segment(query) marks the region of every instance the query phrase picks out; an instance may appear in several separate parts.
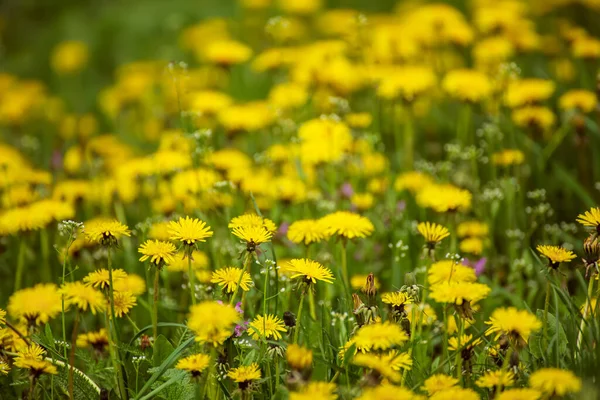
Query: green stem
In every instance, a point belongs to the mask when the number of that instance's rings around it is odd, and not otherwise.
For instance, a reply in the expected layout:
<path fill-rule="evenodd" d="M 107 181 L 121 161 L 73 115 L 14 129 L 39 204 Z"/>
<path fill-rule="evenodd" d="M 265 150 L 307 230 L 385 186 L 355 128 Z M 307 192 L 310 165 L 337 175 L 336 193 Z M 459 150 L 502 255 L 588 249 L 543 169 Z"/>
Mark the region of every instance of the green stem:
<path fill-rule="evenodd" d="M 48 233 L 46 229 L 42 229 L 40 232 L 40 247 L 43 266 L 42 271 L 42 280 L 49 283 L 52 279 L 52 275 L 50 263 L 49 248 L 49 242 Z"/>
<path fill-rule="evenodd" d="M 448 323 L 447 308 L 445 305 L 443 308 L 443 321 L 444 325 L 443 342 L 443 358 L 441 364 L 442 365 L 444 364 L 445 360 L 447 360 L 449 356 L 448 353 Z"/>
<path fill-rule="evenodd" d="M 13 292 L 21 289 L 22 282 L 23 276 L 23 272 L 25 261 L 25 256 L 26 242 L 25 238 L 21 238 L 19 241 L 18 255 L 17 266 L 15 276 L 14 288 Z"/>
<path fill-rule="evenodd" d="M 296 321 L 296 325 L 294 333 L 293 343 L 296 344 L 298 343 L 298 339 L 301 325 L 301 321 L 303 305 L 305 294 L 305 292 L 303 291 L 300 298 L 299 306 Z"/>
<path fill-rule="evenodd" d="M 591 307 L 591 300 L 593 295 L 593 291 L 595 282 L 595 277 L 591 275 L 588 285 L 586 303 L 583 311 L 582 320 L 580 326 L 577 340 L 576 345 L 578 352 L 576 353 L 576 357 L 578 355 L 580 350 L 587 317 Z"/>
<path fill-rule="evenodd" d="M 66 267 L 68 260 L 70 247 L 73 241 L 70 235 L 63 257 L 62 274 L 62 279 L 61 283 L 64 287 L 65 282 L 66 272 Z M 65 309 L 65 305 L 64 296 L 61 296 L 61 311 L 62 329 L 63 343 L 66 343 L 66 326 Z M 67 359 L 67 349 L 65 345 L 64 350 L 64 358 Z"/>
<path fill-rule="evenodd" d="M 313 291 L 311 289 L 309 292 L 309 312 L 312 319 L 316 321 L 317 317 L 316 315 L 315 302 L 315 295 Z"/>
<path fill-rule="evenodd" d="M 456 371 L 456 378 L 462 383 L 462 349 L 464 345 L 462 342 L 462 338 L 464 329 L 464 325 L 462 317 L 458 316 L 459 331 L 458 334 L 457 346 L 455 359 Z"/>
<path fill-rule="evenodd" d="M 195 276 L 192 265 L 192 252 L 190 249 L 187 256 L 188 258 L 188 277 L 190 290 L 190 294 L 192 302 L 192 306 L 196 304 L 195 287 Z"/>
<path fill-rule="evenodd" d="M 548 318 L 549 304 L 550 302 L 551 288 L 550 276 L 548 276 L 546 284 L 546 292 L 544 308 L 543 329 L 543 334 L 544 338 L 548 341 L 547 332 Z"/>
<path fill-rule="evenodd" d="M 117 379 L 120 395 L 123 400 L 128 398 L 126 389 L 124 384 L 124 380 L 122 366 L 120 358 L 120 353 L 116 346 L 116 342 L 119 341 L 119 336 L 114 307 L 114 292 L 113 275 L 111 253 L 110 247 L 107 247 L 107 262 L 109 273 L 109 288 L 110 304 L 111 320 L 109 328 L 113 333 L 113 339 L 108 341 L 113 343 L 114 366 L 117 374 Z"/>
<path fill-rule="evenodd" d="M 68 384 L 69 396 L 71 400 L 75 399 L 74 398 L 74 375 L 73 377 L 74 372 L 75 352 L 76 347 L 77 335 L 79 324 L 80 318 L 79 311 L 77 308 L 76 312 L 72 334 L 71 346 L 69 358 L 69 365 Z"/>
<path fill-rule="evenodd" d="M 152 312 L 153 332 L 153 336 L 156 341 L 158 334 L 158 312 L 159 290 L 159 284 L 160 270 L 158 266 L 154 266 L 155 270 L 154 285 L 153 290 L 153 308 Z"/>
<path fill-rule="evenodd" d="M 410 110 L 407 106 L 404 111 L 404 115 L 405 119 L 404 124 L 404 154 L 405 156 L 403 165 L 405 170 L 412 170 L 414 162 L 414 130 L 412 116 Z"/>
<path fill-rule="evenodd" d="M 341 256 L 342 272 L 344 283 L 346 290 L 349 286 L 348 272 L 347 263 L 347 249 L 345 244 L 342 240 L 341 243 Z"/>

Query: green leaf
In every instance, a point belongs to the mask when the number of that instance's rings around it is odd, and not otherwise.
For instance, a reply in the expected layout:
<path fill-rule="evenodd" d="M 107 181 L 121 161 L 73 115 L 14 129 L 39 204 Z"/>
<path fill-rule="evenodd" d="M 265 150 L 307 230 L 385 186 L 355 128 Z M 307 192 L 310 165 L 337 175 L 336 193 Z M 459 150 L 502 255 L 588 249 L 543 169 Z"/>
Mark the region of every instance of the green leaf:
<path fill-rule="evenodd" d="M 558 340 L 558 346 L 553 345 L 552 348 L 554 349 L 558 348 L 559 356 L 562 356 L 566 353 L 567 349 L 568 340 L 562 324 L 557 324 L 557 321 L 554 315 L 549 312 L 547 313 L 548 320 L 546 326 L 548 339 L 544 338 L 544 334 L 542 329 L 532 334 L 529 339 L 529 348 L 532 355 L 539 359 L 543 359 L 549 356 L 549 349 L 550 343 L 554 340 Z M 543 321 L 544 315 L 544 310 L 538 309 L 535 314 L 539 320 Z"/>
<path fill-rule="evenodd" d="M 172 345 L 164 335 L 158 335 L 158 336 L 154 343 L 153 348 L 153 366 L 157 367 L 161 365 L 164 360 L 173 352 L 174 348 Z"/>

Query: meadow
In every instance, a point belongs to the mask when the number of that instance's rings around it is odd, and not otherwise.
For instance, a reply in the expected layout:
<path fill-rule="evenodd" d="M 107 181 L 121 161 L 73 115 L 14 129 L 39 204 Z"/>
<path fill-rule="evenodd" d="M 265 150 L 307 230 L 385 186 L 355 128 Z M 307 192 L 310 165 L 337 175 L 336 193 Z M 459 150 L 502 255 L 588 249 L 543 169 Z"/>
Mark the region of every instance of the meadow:
<path fill-rule="evenodd" d="M 341 0 L 65 1 L 55 5 L 9 0 L 0 9 L 0 399 L 329 400 L 341 399 L 542 400 L 600 398 L 600 310 L 598 306 L 600 245 L 600 2 L 596 0 L 346 1 Z"/>

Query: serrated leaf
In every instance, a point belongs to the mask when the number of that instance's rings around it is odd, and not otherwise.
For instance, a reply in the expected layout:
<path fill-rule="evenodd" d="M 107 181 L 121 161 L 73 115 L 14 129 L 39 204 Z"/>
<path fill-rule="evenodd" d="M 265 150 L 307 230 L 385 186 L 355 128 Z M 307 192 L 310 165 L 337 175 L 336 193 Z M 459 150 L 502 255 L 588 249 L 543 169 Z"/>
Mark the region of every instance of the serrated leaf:
<path fill-rule="evenodd" d="M 548 320 L 546 325 L 547 335 L 547 340 L 545 337 L 542 329 L 531 334 L 529 340 L 529 348 L 532 355 L 538 359 L 542 359 L 546 357 L 549 351 L 552 351 L 558 348 L 559 356 L 565 355 L 567 348 L 568 340 L 562 324 L 558 324 L 554 315 L 549 312 L 547 314 Z M 536 313 L 537 318 L 543 321 L 544 315 L 544 310 L 538 309 Z M 558 346 L 554 345 L 549 350 L 549 344 L 554 340 L 558 340 Z"/>
<path fill-rule="evenodd" d="M 155 341 L 153 347 L 153 366 L 157 367 L 173 352 L 174 348 L 165 336 L 159 335 Z"/>

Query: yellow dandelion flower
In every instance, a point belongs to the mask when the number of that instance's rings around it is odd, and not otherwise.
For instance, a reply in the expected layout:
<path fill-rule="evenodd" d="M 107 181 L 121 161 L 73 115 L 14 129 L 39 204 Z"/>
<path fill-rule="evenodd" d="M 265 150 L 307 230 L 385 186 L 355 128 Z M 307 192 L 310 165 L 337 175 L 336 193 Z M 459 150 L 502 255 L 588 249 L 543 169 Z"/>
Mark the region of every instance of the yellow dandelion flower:
<path fill-rule="evenodd" d="M 476 255 L 482 255 L 484 248 L 484 242 L 481 238 L 475 237 L 471 237 L 463 240 L 459 243 L 459 249 L 462 253 L 466 253 Z"/>
<path fill-rule="evenodd" d="M 130 292 L 133 296 L 138 296 L 146 292 L 146 283 L 143 278 L 136 274 L 127 274 L 126 276 L 118 279 L 114 280 L 114 290 L 117 292 Z"/>
<path fill-rule="evenodd" d="M 401 374 L 396 370 L 392 366 L 390 362 L 390 358 L 385 355 L 380 355 L 369 353 L 359 353 L 354 356 L 352 363 L 356 365 L 375 370 L 385 378 L 390 380 L 393 382 L 399 382 L 401 378 Z"/>
<path fill-rule="evenodd" d="M 178 221 L 171 221 L 169 226 L 170 240 L 178 241 L 188 246 L 192 246 L 198 242 L 205 242 L 207 238 L 212 237 L 213 233 L 208 225 L 204 221 L 186 216 L 186 218 L 180 217 Z"/>
<path fill-rule="evenodd" d="M 237 291 L 238 283 L 243 291 L 249 291 L 253 283 L 249 274 L 241 269 L 233 267 L 227 267 L 216 270 L 212 274 L 211 282 L 216 283 L 224 289 L 228 293 L 233 293 Z"/>
<path fill-rule="evenodd" d="M 80 281 L 74 282 L 67 282 L 59 290 L 64 299 L 66 307 L 72 305 L 76 307 L 81 311 L 87 311 L 88 309 L 95 315 L 98 311 L 102 312 L 106 306 L 106 300 L 102 292 L 93 288 L 92 288 Z"/>
<path fill-rule="evenodd" d="M 599 234 L 600 232 L 600 207 L 594 207 L 587 211 L 583 214 L 578 215 L 577 221 L 584 226 L 588 227 L 592 227 L 596 229 Z"/>
<path fill-rule="evenodd" d="M 365 286 L 370 275 L 366 275 L 361 274 L 357 275 L 353 275 L 350 280 L 350 286 L 355 290 L 361 290 L 366 287 Z M 380 281 L 377 277 L 373 277 L 373 286 L 377 289 L 379 289 L 381 285 Z"/>
<path fill-rule="evenodd" d="M 424 237 L 428 246 L 434 246 L 445 238 L 451 235 L 450 234 L 447 228 L 441 225 L 435 223 L 425 222 L 420 222 L 417 227 L 418 232 Z"/>
<path fill-rule="evenodd" d="M 394 189 L 399 192 L 407 190 L 413 193 L 417 193 L 422 189 L 434 183 L 433 178 L 426 174 L 422 172 L 416 171 L 410 171 L 402 174 L 397 177 L 394 184 Z"/>
<path fill-rule="evenodd" d="M 257 380 L 261 378 L 261 372 L 259 367 L 257 363 L 253 363 L 248 366 L 242 366 L 232 369 L 228 372 L 227 376 L 240 385 L 240 389 L 245 389 L 251 381 Z"/>
<path fill-rule="evenodd" d="M 431 396 L 438 392 L 446 390 L 455 387 L 458 383 L 458 379 L 447 375 L 441 374 L 437 374 L 431 376 L 424 381 L 424 385 L 420 388 L 427 392 L 429 396 Z"/>
<path fill-rule="evenodd" d="M 158 240 L 148 240 L 139 246 L 138 252 L 142 254 L 142 256 L 139 261 L 143 262 L 150 259 L 150 263 L 160 266 L 172 262 L 177 249 L 172 243 Z"/>
<path fill-rule="evenodd" d="M 326 382 L 312 381 L 307 384 L 303 386 L 296 392 L 290 392 L 289 400 L 335 400 L 339 397 L 335 394 L 336 389 L 336 385 L 334 383 Z"/>
<path fill-rule="evenodd" d="M 2 361 L 0 361 L 0 375 L 8 375 L 8 374 L 10 371 L 10 367 L 6 362 Z"/>
<path fill-rule="evenodd" d="M 232 233 L 237 237 L 246 243 L 247 247 L 247 251 L 252 252 L 256 250 L 256 246 L 270 241 L 273 234 L 267 230 L 264 226 L 240 226 L 232 229 Z"/>
<path fill-rule="evenodd" d="M 38 376 L 43 374 L 47 374 L 54 375 L 58 373 L 57 368 L 53 364 L 48 361 L 42 360 L 26 360 L 21 363 L 20 368 L 27 369 L 29 370 L 32 376 Z"/>
<path fill-rule="evenodd" d="M 488 335 L 495 334 L 496 340 L 502 335 L 506 335 L 515 340 L 519 343 L 523 342 L 527 342 L 531 333 L 539 330 L 543 326 L 536 316 L 525 310 L 518 310 L 512 306 L 507 308 L 497 308 L 492 314 L 489 320 L 485 322 L 489 327 L 484 334 Z"/>
<path fill-rule="evenodd" d="M 240 42 L 232 40 L 223 40 L 216 40 L 209 44 L 205 50 L 204 55 L 208 61 L 221 65 L 227 66 L 242 63 L 248 60 L 252 54 L 252 49 L 244 44 Z"/>
<path fill-rule="evenodd" d="M 517 149 L 506 149 L 492 154 L 492 160 L 493 164 L 505 167 L 512 165 L 519 165 L 523 163 L 525 159 L 525 156 L 523 152 Z"/>
<path fill-rule="evenodd" d="M 13 293 L 9 299 L 7 310 L 12 317 L 28 323 L 31 326 L 42 325 L 54 318 L 62 312 L 62 301 L 61 296 L 56 285 L 52 284 L 38 284 L 33 287 L 20 290 Z"/>
<path fill-rule="evenodd" d="M 515 376 L 514 372 L 510 371 L 502 370 L 497 370 L 495 371 L 487 371 L 476 381 L 476 385 L 483 388 L 487 388 L 491 389 L 497 386 L 508 387 L 513 386 L 515 381 Z"/>
<path fill-rule="evenodd" d="M 398 311 L 404 311 L 406 305 L 413 303 L 413 299 L 405 292 L 396 291 L 398 292 L 390 292 L 382 294 L 381 298 L 383 303 L 388 304 L 392 308 Z"/>
<path fill-rule="evenodd" d="M 448 212 L 465 211 L 471 209 L 472 195 L 468 190 L 458 188 L 449 184 L 444 184 L 440 185 L 432 184 L 425 187 L 417 193 L 416 200 L 418 205 L 425 208 L 430 208 L 437 212 Z"/>
<path fill-rule="evenodd" d="M 431 298 L 440 303 L 450 303 L 458 305 L 462 305 L 466 301 L 473 304 L 487 297 L 491 290 L 491 288 L 485 284 L 469 282 L 457 282 L 453 281 L 449 282 L 446 281 L 435 285 L 431 287 Z"/>
<path fill-rule="evenodd" d="M 384 383 L 378 386 L 370 388 L 365 388 L 362 393 L 356 400 L 425 400 L 425 396 L 418 395 L 409 390 L 404 387 L 393 385 L 389 383 Z"/>
<path fill-rule="evenodd" d="M 413 304 L 415 303 L 406 305 L 406 312 L 408 320 L 412 323 L 413 319 L 418 322 L 426 326 L 430 325 L 437 320 L 437 316 L 434 309 L 428 304 Z"/>
<path fill-rule="evenodd" d="M 382 323 L 380 322 L 373 324 L 365 325 L 359 329 L 352 339 L 355 344 L 357 349 L 361 351 L 386 350 L 395 346 L 399 346 L 408 340 L 408 335 L 400 328 L 402 327 L 387 321 Z"/>
<path fill-rule="evenodd" d="M 275 223 L 271 220 L 252 213 L 248 213 L 250 214 L 245 214 L 232 218 L 228 225 L 229 229 L 254 226 L 262 227 L 266 228 L 269 232 L 273 234 L 277 231 L 277 227 Z"/>
<path fill-rule="evenodd" d="M 14 364 L 18 367 L 23 368 L 23 364 L 27 361 L 38 360 L 42 360 L 46 352 L 42 347 L 35 343 L 18 349 L 17 354 L 14 360 Z"/>
<path fill-rule="evenodd" d="M 310 369 L 312 365 L 313 359 L 313 354 L 312 350 L 306 348 L 295 344 L 291 344 L 287 346 L 286 355 L 286 359 L 289 365 L 293 368 L 297 370 L 301 370 Z"/>
<path fill-rule="evenodd" d="M 453 387 L 448 389 L 439 391 L 432 395 L 429 399 L 432 400 L 453 400 L 457 399 L 466 400 L 480 400 L 480 396 L 472 389 L 466 389 L 455 387 Z"/>
<path fill-rule="evenodd" d="M 192 377 L 197 377 L 209 366 L 210 362 L 210 356 L 206 354 L 194 354 L 179 360 L 175 368 L 187 371 L 191 373 Z"/>
<path fill-rule="evenodd" d="M 445 282 L 475 282 L 477 278 L 474 269 L 457 263 L 452 260 L 442 260 L 432 264 L 428 270 L 428 283 L 433 286 Z"/>
<path fill-rule="evenodd" d="M 492 93 L 492 86 L 489 77 L 481 72 L 476 70 L 458 69 L 449 72 L 444 78 L 442 82 L 443 89 L 451 96 L 460 100 L 474 103 L 485 99 Z"/>
<path fill-rule="evenodd" d="M 103 328 L 98 331 L 94 331 L 81 334 L 77 336 L 76 342 L 76 346 L 82 348 L 86 348 L 91 346 L 94 350 L 101 353 L 109 346 L 109 341 L 107 330 Z"/>
<path fill-rule="evenodd" d="M 97 220 L 97 221 L 89 223 L 84 227 L 84 233 L 89 242 L 107 245 L 114 245 L 119 238 L 123 236 L 130 236 L 130 232 L 127 226 L 116 220 Z"/>
<path fill-rule="evenodd" d="M 249 325 L 249 330 L 251 335 L 253 339 L 257 340 L 261 338 L 269 339 L 272 338 L 275 340 L 280 340 L 282 337 L 280 332 L 286 332 L 287 330 L 282 320 L 278 317 L 274 315 L 260 315 L 255 318 Z"/>
<path fill-rule="evenodd" d="M 51 60 L 50 60 L 52 68 L 56 73 L 63 75 L 73 74 L 81 70 L 86 64 L 88 60 L 89 54 L 87 45 L 83 42 L 74 40 L 69 41 L 65 41 L 58 44 L 53 50 Z"/>
<path fill-rule="evenodd" d="M 562 95 L 559 100 L 559 107 L 564 110 L 568 110 L 575 109 L 579 110 L 585 113 L 588 113 L 592 111 L 596 108 L 598 101 L 594 92 L 580 89 L 581 90 L 571 90 Z"/>
<path fill-rule="evenodd" d="M 582 385 L 581 381 L 572 371 L 554 368 L 543 368 L 534 372 L 530 375 L 529 382 L 531 387 L 540 391 L 549 397 L 558 396 L 556 397 L 561 397 L 571 393 L 578 393 L 581 389 Z"/>
<path fill-rule="evenodd" d="M 104 289 L 110 287 L 110 277 L 108 269 L 99 269 L 92 272 L 83 278 L 83 282 L 87 285 L 96 288 Z M 127 273 L 121 269 L 113 269 L 112 273 L 113 281 L 113 285 L 116 286 L 116 282 L 127 277 Z"/>
<path fill-rule="evenodd" d="M 510 83 L 505 93 L 505 101 L 508 107 L 514 108 L 542 101 L 548 99 L 553 93 L 555 89 L 555 83 L 549 80 L 537 79 L 522 79 Z"/>
<path fill-rule="evenodd" d="M 286 272 L 292 273 L 291 278 L 292 279 L 301 277 L 306 283 L 316 284 L 317 280 L 332 284 L 334 279 L 332 272 L 327 268 L 315 261 L 307 259 L 293 259 L 289 261 L 285 267 Z"/>
<path fill-rule="evenodd" d="M 313 243 L 319 242 L 327 238 L 325 231 L 326 230 L 321 220 L 307 219 L 293 222 L 288 229 L 287 238 L 294 243 L 303 243 L 306 245 Z"/>
<path fill-rule="evenodd" d="M 516 389 L 512 389 L 506 390 L 496 396 L 496 400 L 537 400 L 541 399 L 542 395 L 540 391 L 534 389 L 526 388 L 520 388 Z"/>
<path fill-rule="evenodd" d="M 167 270 L 170 272 L 188 272 L 188 261 L 184 252 L 178 252 L 173 258 L 167 265 Z M 197 250 L 193 250 L 191 255 L 192 263 L 192 268 L 195 270 L 204 270 L 208 268 L 209 264 L 209 257 L 205 252 Z"/>
<path fill-rule="evenodd" d="M 5 325 L 6 321 L 6 311 L 2 309 L 0 309 L 0 327 L 4 325 Z"/>
<path fill-rule="evenodd" d="M 556 269 L 561 262 L 569 262 L 577 257 L 573 252 L 565 249 L 559 246 L 542 245 L 538 245 L 536 248 L 539 253 L 543 256 L 549 260 L 550 267 Z"/>
<path fill-rule="evenodd" d="M 336 235 L 346 239 L 363 238 L 371 235 L 374 230 L 374 226 L 368 218 L 348 211 L 338 211 L 324 216 L 321 220 L 325 227 L 325 231 L 328 236 Z"/>
<path fill-rule="evenodd" d="M 457 228 L 457 234 L 459 238 L 472 237 L 486 237 L 489 233 L 489 228 L 487 224 L 479 221 L 474 220 L 472 221 L 466 221 L 459 224 Z"/>
<path fill-rule="evenodd" d="M 538 106 L 528 106 L 514 110 L 511 115 L 512 119 L 517 126 L 524 128 L 534 127 L 543 130 L 549 129 L 556 122 L 556 117 L 552 110 L 546 107 Z"/>
<path fill-rule="evenodd" d="M 131 309 L 136 305 L 136 297 L 132 293 L 128 292 L 116 292 L 116 290 L 113 294 L 114 300 L 114 311 L 116 317 L 122 317 L 127 314 L 128 314 Z"/>
<path fill-rule="evenodd" d="M 240 320 L 240 316 L 233 306 L 226 304 L 222 304 L 212 301 L 203 301 L 191 307 L 187 325 L 194 333 L 198 342 L 211 344 L 216 347 L 224 342 L 232 333 L 236 323 Z"/>

